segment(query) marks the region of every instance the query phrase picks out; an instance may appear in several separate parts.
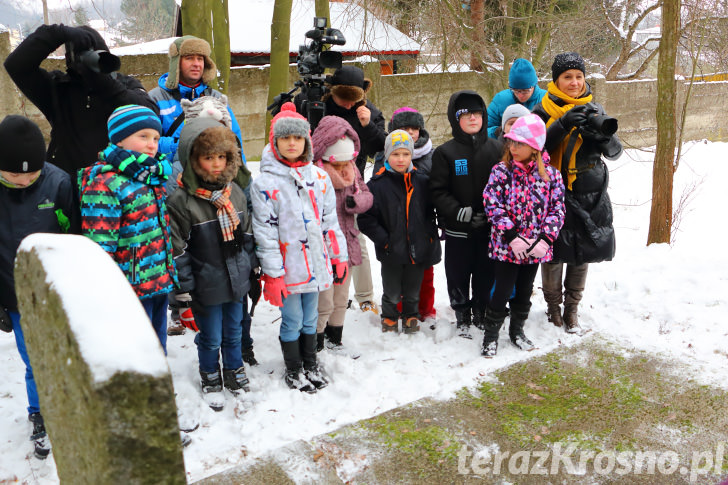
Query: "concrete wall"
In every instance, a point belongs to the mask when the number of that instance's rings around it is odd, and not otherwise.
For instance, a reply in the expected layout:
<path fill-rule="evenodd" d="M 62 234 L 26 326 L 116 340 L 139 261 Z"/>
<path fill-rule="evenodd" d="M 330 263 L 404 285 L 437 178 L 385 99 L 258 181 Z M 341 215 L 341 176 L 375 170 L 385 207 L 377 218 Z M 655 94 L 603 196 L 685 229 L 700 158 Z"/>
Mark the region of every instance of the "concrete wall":
<path fill-rule="evenodd" d="M 377 62 L 363 66 L 374 85 L 368 96 L 383 112 L 387 121 L 396 108 L 406 105 L 411 106 L 423 113 L 429 131 L 436 145 L 450 138 L 451 131 L 446 114 L 447 103 L 451 93 L 461 89 L 471 89 L 480 93 L 488 102 L 500 88 L 498 80 L 493 75 L 471 72 L 418 75 L 410 74 L 379 76 Z M 607 82 L 601 79 L 589 79 L 597 101 L 605 107 L 610 116 L 618 118 L 620 127 L 618 134 L 626 146 L 639 147 L 654 145 L 656 141 L 655 111 L 657 96 L 656 82 L 652 80 L 621 82 Z M 265 131 L 268 77 L 268 67 L 231 68 L 229 96 L 232 109 L 241 127 L 246 155 L 249 159 L 258 159 L 267 139 Z M 728 129 L 722 121 L 724 115 L 723 100 L 728 99 L 728 82 L 709 82 L 693 84 L 688 111 L 684 140 L 699 139 L 728 140 Z M 142 56 L 123 56 L 122 61 L 122 72 L 138 77 L 147 89 L 155 87 L 159 77 L 169 69 L 167 55 L 146 55 Z M 5 70 L 0 69 L 0 116 L 15 113 L 25 114 L 38 122 L 45 133 L 49 132 L 48 124 L 36 108 L 16 91 Z M 9 34 L 0 32 L 0 61 L 3 61 L 9 51 Z M 64 69 L 64 59 L 48 59 L 42 64 L 45 69 Z M 688 85 L 678 81 L 678 104 L 683 102 L 687 93 Z M 294 65 L 290 71 L 290 89 L 298 78 Z"/>

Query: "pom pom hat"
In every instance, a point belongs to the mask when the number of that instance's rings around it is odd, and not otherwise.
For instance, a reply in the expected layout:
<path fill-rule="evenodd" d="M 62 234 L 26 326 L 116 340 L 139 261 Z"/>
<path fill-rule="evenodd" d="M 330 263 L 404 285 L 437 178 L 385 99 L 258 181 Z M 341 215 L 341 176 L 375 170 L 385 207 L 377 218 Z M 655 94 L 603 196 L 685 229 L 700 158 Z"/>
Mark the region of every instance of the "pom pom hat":
<path fill-rule="evenodd" d="M 310 133 L 310 126 L 306 118 L 296 112 L 295 105 L 291 102 L 287 102 L 282 105 L 281 110 L 271 121 L 271 125 L 269 137 L 270 148 L 276 159 L 287 164 L 291 163 L 279 153 L 276 144 L 276 139 L 292 135 L 297 135 L 305 138 L 305 145 L 303 154 L 299 158 L 299 162 L 307 163 L 312 161 L 313 157 L 313 148 Z"/>

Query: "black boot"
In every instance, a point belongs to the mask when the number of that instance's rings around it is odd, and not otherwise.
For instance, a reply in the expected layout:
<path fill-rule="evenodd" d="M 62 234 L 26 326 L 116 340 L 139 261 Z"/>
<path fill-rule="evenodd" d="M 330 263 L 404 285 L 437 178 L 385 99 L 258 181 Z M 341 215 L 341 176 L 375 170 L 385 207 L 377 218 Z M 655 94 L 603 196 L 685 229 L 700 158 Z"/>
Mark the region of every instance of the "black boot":
<path fill-rule="evenodd" d="M 472 339 L 472 336 L 470 332 L 471 320 L 471 312 L 470 308 L 460 310 L 456 310 L 457 330 L 458 336 L 469 339 Z"/>
<path fill-rule="evenodd" d="M 522 350 L 533 350 L 535 345 L 526 336 L 523 329 L 529 314 L 531 304 L 530 302 L 526 305 L 510 304 L 510 316 L 509 335 L 512 342 L 515 346 Z"/>
<path fill-rule="evenodd" d="M 218 370 L 209 373 L 201 371 L 200 369 L 201 385 L 204 401 L 215 411 L 222 411 L 224 407 L 224 403 L 223 384 L 221 374 L 218 367 Z"/>
<path fill-rule="evenodd" d="M 493 310 L 487 306 L 485 313 L 485 319 L 484 336 L 481 353 L 484 357 L 491 358 L 497 354 L 498 342 L 498 337 L 500 329 L 505 319 L 508 314 L 508 310 L 498 311 Z"/>
<path fill-rule="evenodd" d="M 50 452 L 51 446 L 46 431 L 42 415 L 38 412 L 29 415 L 28 419 L 33 424 L 33 430 L 30 439 L 34 444 L 34 453 L 35 457 L 42 460 L 47 458 Z"/>
<path fill-rule="evenodd" d="M 241 391 L 250 392 L 249 381 L 246 375 L 244 365 L 237 369 L 223 369 L 223 381 L 224 387 L 230 391 L 234 395 L 238 395 Z"/>
<path fill-rule="evenodd" d="M 299 341 L 297 340 L 290 342 L 286 342 L 280 341 L 281 347 L 286 368 L 284 379 L 289 388 L 309 393 L 315 393 L 316 389 L 312 383 L 307 379 L 303 372 Z"/>
<path fill-rule="evenodd" d="M 321 352 L 325 347 L 325 333 L 323 332 L 321 333 L 317 333 L 317 345 L 316 350 L 317 352 Z"/>
<path fill-rule="evenodd" d="M 255 357 L 254 352 L 253 346 L 242 349 L 242 357 L 243 361 L 251 366 L 256 366 L 259 364 Z"/>
<path fill-rule="evenodd" d="M 322 369 L 317 362 L 316 341 L 316 334 L 305 334 L 301 333 L 299 339 L 300 351 L 303 363 L 304 373 L 309 382 L 317 389 L 321 389 L 327 386 L 328 382 L 325 377 Z"/>
<path fill-rule="evenodd" d="M 328 325 L 325 329 L 326 345 L 327 348 L 333 350 L 343 350 L 344 347 L 342 343 L 343 326 L 332 326 Z"/>
<path fill-rule="evenodd" d="M 472 308 L 472 324 L 477 328 L 484 331 L 485 323 L 485 310 L 478 308 Z"/>

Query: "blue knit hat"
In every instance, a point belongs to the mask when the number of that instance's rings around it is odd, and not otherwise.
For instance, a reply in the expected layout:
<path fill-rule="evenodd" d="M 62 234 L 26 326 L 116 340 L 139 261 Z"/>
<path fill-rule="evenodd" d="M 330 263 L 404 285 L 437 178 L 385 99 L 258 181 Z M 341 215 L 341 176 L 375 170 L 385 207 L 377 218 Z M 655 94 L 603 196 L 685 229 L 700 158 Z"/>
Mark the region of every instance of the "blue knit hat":
<path fill-rule="evenodd" d="M 528 89 L 537 85 L 538 79 L 535 69 L 529 60 L 518 58 L 513 63 L 509 75 L 509 87 L 513 89 Z"/>
<path fill-rule="evenodd" d="M 145 128 L 150 128 L 155 130 L 162 134 L 162 125 L 158 116 L 150 109 L 146 107 L 138 105 L 126 105 L 117 108 L 113 111 L 108 120 L 107 126 L 109 139 L 112 143 L 117 144 L 129 136 Z"/>

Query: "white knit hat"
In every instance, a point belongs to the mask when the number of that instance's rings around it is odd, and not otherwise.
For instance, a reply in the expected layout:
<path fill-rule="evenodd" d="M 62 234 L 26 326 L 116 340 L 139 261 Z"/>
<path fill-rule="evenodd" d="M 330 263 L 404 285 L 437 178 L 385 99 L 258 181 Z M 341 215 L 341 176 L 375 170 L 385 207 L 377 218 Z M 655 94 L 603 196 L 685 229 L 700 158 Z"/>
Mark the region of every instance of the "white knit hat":
<path fill-rule="evenodd" d="M 357 154 L 355 147 L 354 141 L 348 137 L 344 136 L 326 149 L 323 155 L 322 160 L 325 162 L 343 162 L 352 160 L 356 158 Z"/>

